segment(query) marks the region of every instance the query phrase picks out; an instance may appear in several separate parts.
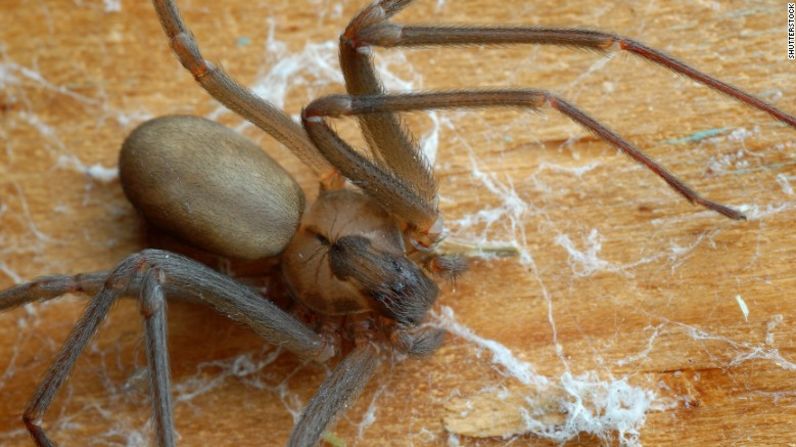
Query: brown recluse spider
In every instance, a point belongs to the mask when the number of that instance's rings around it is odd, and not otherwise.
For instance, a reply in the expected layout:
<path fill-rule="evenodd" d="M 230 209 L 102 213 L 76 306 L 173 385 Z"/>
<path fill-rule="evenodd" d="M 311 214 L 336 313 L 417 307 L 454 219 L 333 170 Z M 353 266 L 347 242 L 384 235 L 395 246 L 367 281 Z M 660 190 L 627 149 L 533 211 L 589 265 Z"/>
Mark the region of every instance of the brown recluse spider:
<path fill-rule="evenodd" d="M 620 136 L 566 100 L 549 91 L 530 89 L 470 90 L 385 94 L 372 63 L 371 48 L 479 44 L 543 44 L 629 52 L 733 97 L 795 128 L 796 118 L 759 99 L 634 40 L 599 31 L 530 27 L 474 27 L 400 26 L 389 19 L 412 0 L 381 0 L 366 8 L 353 19 L 340 37 L 340 61 L 348 93 L 324 97 L 310 103 L 302 112 L 302 126 L 204 59 L 172 0 L 154 0 L 161 23 L 179 60 L 212 96 L 286 145 L 315 172 L 323 189 L 318 199 L 305 213 L 303 192 L 286 172 L 249 141 L 216 123 L 195 117 L 169 116 L 148 121 L 132 132 L 123 145 L 119 163 L 123 188 L 128 198 L 149 222 L 202 250 L 234 258 L 253 259 L 280 256 L 284 280 L 298 303 L 322 316 L 346 316 L 347 327 L 341 331 L 344 346 L 352 346 L 306 406 L 291 435 L 288 446 L 315 446 L 325 429 L 368 382 L 385 351 L 394 349 L 414 357 L 432 354 L 442 342 L 442 331 L 422 324 L 439 290 L 431 276 L 454 277 L 466 268 L 463 260 L 434 252 L 445 231 L 437 205 L 437 186 L 431 167 L 420 154 L 395 113 L 438 108 L 511 107 L 535 109 L 550 108 L 570 118 L 647 167 L 688 200 L 737 221 L 746 217 L 739 211 L 704 198 Z M 158 446 L 175 446 L 165 325 L 165 297 L 201 301 L 228 317 L 249 326 L 263 338 L 307 360 L 325 362 L 343 350 L 332 333 L 314 331 L 302 321 L 263 298 L 257 290 L 186 257 L 162 250 L 144 250 L 123 260 L 113 270 L 69 276 L 48 276 L 0 292 L 0 310 L 77 291 L 94 295 L 32 397 L 22 419 L 38 447 L 52 445 L 42 425 L 44 414 L 82 351 L 116 299 L 124 295 L 138 296 L 145 325 L 146 347 Z M 347 115 L 357 116 L 373 156 L 363 156 L 339 137 L 326 120 Z"/>

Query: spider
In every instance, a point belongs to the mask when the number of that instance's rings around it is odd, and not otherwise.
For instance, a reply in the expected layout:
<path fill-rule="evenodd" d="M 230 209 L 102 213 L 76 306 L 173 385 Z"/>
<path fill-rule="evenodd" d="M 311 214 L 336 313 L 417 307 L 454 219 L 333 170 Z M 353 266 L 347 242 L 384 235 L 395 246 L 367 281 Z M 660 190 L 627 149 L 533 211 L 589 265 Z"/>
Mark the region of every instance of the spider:
<path fill-rule="evenodd" d="M 180 197 L 212 215 L 222 211 L 201 200 L 221 198 L 233 181 L 227 178 L 201 196 L 186 188 L 172 192 L 158 173 L 158 150 L 171 146 L 177 151 L 189 149 L 183 140 L 201 135 L 195 146 L 207 142 L 230 145 L 230 151 L 252 153 L 232 133 L 195 118 L 160 118 L 137 129 L 127 141 L 120 164 L 125 192 L 149 221 L 205 249 L 234 257 L 260 257 L 281 254 L 286 278 L 297 299 L 322 314 L 355 314 L 368 309 L 382 316 L 373 320 L 356 318 L 346 340 L 356 345 L 312 399 L 290 439 L 293 445 L 313 445 L 333 416 L 354 398 L 376 366 L 381 347 L 395 347 L 411 355 L 429 355 L 440 342 L 440 332 L 419 326 L 437 293 L 429 271 L 459 273 L 460 261 L 436 255 L 433 249 L 443 233 L 436 205 L 435 182 L 429 168 L 412 147 L 391 112 L 426 108 L 501 105 L 538 107 L 546 105 L 566 114 L 645 164 L 688 199 L 734 219 L 743 217 L 738 211 L 702 198 L 613 133 L 563 99 L 539 90 L 501 90 L 446 92 L 405 95 L 384 95 L 367 62 L 371 46 L 467 43 L 557 43 L 603 49 L 616 40 L 610 35 L 572 30 L 514 29 L 438 29 L 431 27 L 405 27 L 409 42 L 395 41 L 399 34 L 388 18 L 410 2 L 383 1 L 361 12 L 342 36 L 341 54 L 350 95 L 327 96 L 308 105 L 302 116 L 307 134 L 282 113 L 238 87 L 203 60 L 172 3 L 156 1 L 163 25 L 181 61 L 211 94 L 294 150 L 318 174 L 325 191 L 299 224 L 303 203 L 300 191 L 273 163 L 248 154 L 236 159 L 211 151 L 196 159 L 182 158 L 190 169 L 243 162 L 234 172 L 240 176 L 248 167 L 270 172 L 272 176 L 258 185 L 255 173 L 240 188 L 251 185 L 269 190 L 269 196 L 250 195 L 233 205 L 264 206 L 276 220 L 262 233 L 243 228 L 256 218 L 218 224 L 223 217 L 210 217 L 205 223 L 153 200 Z M 140 295 L 145 320 L 159 444 L 174 444 L 165 345 L 163 295 L 200 296 L 220 311 L 251 326 L 265 338 L 305 358 L 324 361 L 337 350 L 330 335 L 318 336 L 276 307 L 256 296 L 251 289 L 184 257 L 159 251 L 145 251 L 122 262 L 113 272 L 43 279 L 5 291 L 0 299 L 3 308 L 76 290 L 98 293 L 51 368 L 25 414 L 26 425 L 39 445 L 49 442 L 39 420 L 86 342 L 117 295 L 128 293 Z M 360 115 L 376 163 L 360 156 L 335 135 L 324 119 L 346 114 Z M 794 127 L 795 118 L 732 89 L 728 91 Z M 618 46 L 655 60 L 663 56 L 627 40 Z M 357 216 L 353 233 L 337 233 L 351 223 L 340 221 L 351 214 Z M 690 73 L 710 85 L 727 91 L 728 87 L 698 73 Z M 344 188 L 341 175 L 365 192 Z M 316 289 L 319 276 L 334 282 Z M 672 68 L 683 68 L 674 61 L 663 59 Z M 228 234 L 216 235 L 214 229 L 225 230 Z M 316 269 L 329 269 L 330 273 L 318 274 Z"/>

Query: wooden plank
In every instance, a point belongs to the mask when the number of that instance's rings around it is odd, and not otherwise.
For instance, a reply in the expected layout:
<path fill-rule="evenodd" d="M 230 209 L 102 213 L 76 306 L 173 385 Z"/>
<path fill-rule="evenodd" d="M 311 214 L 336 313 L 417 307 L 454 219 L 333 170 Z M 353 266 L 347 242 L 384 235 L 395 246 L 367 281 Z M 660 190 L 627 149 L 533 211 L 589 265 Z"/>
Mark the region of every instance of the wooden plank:
<path fill-rule="evenodd" d="M 587 399 L 589 390 L 653 391 L 657 397 L 649 408 L 635 397 L 646 420 L 634 415 L 644 445 L 784 445 L 794 440 L 796 345 L 794 193 L 796 178 L 796 131 L 688 80 L 624 54 L 607 56 L 569 49 L 522 46 L 493 49 L 466 48 L 379 52 L 380 65 L 403 82 L 389 81 L 392 88 L 541 87 L 561 93 L 637 144 L 710 198 L 744 208 L 753 219 L 734 223 L 688 204 L 658 180 L 615 150 L 554 113 L 495 110 L 437 113 L 439 139 L 438 165 L 442 207 L 453 237 L 479 243 L 507 243 L 520 249 L 522 257 L 477 260 L 455 285 L 444 285 L 436 322 L 449 308 L 456 322 L 482 338 L 450 336 L 442 350 L 427 360 L 402 362 L 382 371 L 333 432 L 348 445 L 549 445 L 537 435 L 480 439 L 451 433 L 444 428 L 475 435 L 498 414 L 507 434 L 516 426 L 516 411 L 531 396 L 548 424 L 566 417 L 558 406 L 573 399 L 560 385 L 569 373 L 584 380 L 565 383 Z M 144 2 L 8 2 L 0 15 L 0 140 L 0 288 L 43 274 L 104 269 L 147 245 L 143 224 L 123 197 L 117 180 L 105 181 L 124 135 L 146 118 L 169 113 L 209 114 L 234 127 L 243 124 L 205 95 L 172 57 L 150 5 Z M 600 28 L 637 38 L 796 113 L 796 65 L 786 59 L 784 2 L 664 2 L 494 2 L 418 2 L 399 17 L 400 22 L 560 25 Z M 177 399 L 176 416 L 181 445 L 280 445 L 288 437 L 295 413 L 328 371 L 273 352 L 252 333 L 203 308 L 176 303 L 169 308 L 169 331 Z M 342 91 L 334 51 L 337 34 L 365 2 L 238 1 L 184 2 L 185 14 L 207 57 L 270 97 L 283 98 L 285 109 L 294 114 L 313 97 Z M 59 445 L 147 444 L 150 430 L 141 328 L 135 304 L 120 303 L 83 357 L 45 420 Z M 19 417 L 41 374 L 82 309 L 84 299 L 75 297 L 0 314 L 0 445 L 31 445 Z M 245 125 L 242 131 L 283 162 L 312 197 L 317 187 L 309 171 L 270 138 Z M 499 364 L 478 340 L 498 343 L 509 350 L 515 370 Z M 553 385 L 538 390 L 512 374 L 529 367 Z M 436 128 L 432 118 L 414 114 L 410 120 L 420 136 Z M 599 438 L 584 434 L 569 445 L 598 445 Z"/>

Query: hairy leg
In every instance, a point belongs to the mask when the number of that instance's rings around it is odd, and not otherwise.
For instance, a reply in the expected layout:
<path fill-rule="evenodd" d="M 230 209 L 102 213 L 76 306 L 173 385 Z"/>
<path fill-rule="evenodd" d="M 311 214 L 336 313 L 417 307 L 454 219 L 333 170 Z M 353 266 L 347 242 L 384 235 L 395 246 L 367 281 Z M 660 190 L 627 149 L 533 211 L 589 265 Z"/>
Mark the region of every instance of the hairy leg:
<path fill-rule="evenodd" d="M 378 365 L 378 349 L 373 345 L 369 343 L 355 349 L 338 364 L 331 375 L 327 378 L 313 396 L 305 408 L 288 441 L 288 447 L 311 447 L 317 444 L 325 429 L 334 419 L 336 415 L 345 409 L 347 405 L 357 397 L 370 379 Z"/>
<path fill-rule="evenodd" d="M 336 173 L 329 163 L 319 154 L 299 124 L 295 122 L 283 111 L 258 96 L 237 82 L 222 70 L 203 58 L 197 43 L 184 22 L 174 1 L 170 0 L 154 0 L 153 2 L 165 32 L 175 53 L 184 67 L 189 70 L 199 84 L 212 96 L 227 107 L 263 130 L 293 151 L 295 155 L 311 168 L 327 186 L 332 185 L 337 179 Z"/>
<path fill-rule="evenodd" d="M 159 446 L 175 446 L 175 434 L 173 416 L 173 408 L 170 391 L 170 373 L 167 343 L 166 320 L 166 304 L 164 292 L 162 286 L 166 279 L 162 271 L 156 268 L 152 268 L 145 274 L 140 292 L 140 307 L 145 326 L 145 340 L 151 391 L 157 441 Z"/>
<path fill-rule="evenodd" d="M 246 324 L 267 340 L 308 359 L 327 360 L 333 353 L 333 349 L 318 335 L 247 287 L 188 258 L 160 250 L 146 250 L 125 259 L 109 274 L 97 273 L 72 277 L 54 277 L 15 287 L 0 294 L 0 308 L 5 308 L 42 298 L 46 299 L 72 291 L 87 291 L 99 289 L 68 337 L 36 391 L 23 415 L 23 420 L 38 446 L 52 445 L 42 426 L 42 418 L 58 390 L 62 386 L 80 354 L 117 298 L 127 294 L 138 293 L 141 303 L 141 311 L 145 319 L 147 354 L 149 364 L 158 437 L 161 446 L 172 446 L 174 442 L 165 329 L 165 295 L 173 292 L 174 296 L 198 298 L 230 318 Z"/>
<path fill-rule="evenodd" d="M 472 27 L 450 26 L 407 26 L 391 23 L 386 20 L 394 13 L 395 6 L 393 1 L 385 1 L 371 6 L 362 15 L 379 19 L 366 20 L 362 25 L 351 29 L 356 32 L 348 36 L 347 44 L 355 49 L 366 48 L 370 46 L 391 47 L 406 47 L 474 45 L 540 44 L 572 47 L 600 51 L 616 49 L 623 50 L 690 78 L 713 89 L 728 95 L 750 106 L 763 111 L 792 127 L 796 127 L 796 117 L 770 104 L 739 88 L 724 82 L 656 49 L 647 46 L 637 40 L 607 32 L 582 29 L 535 27 Z M 405 7 L 408 2 L 402 2 L 401 7 Z"/>
<path fill-rule="evenodd" d="M 189 258 L 166 251 L 154 249 L 148 249 L 126 258 L 115 271 L 127 265 L 129 280 L 126 294 L 138 294 L 142 286 L 143 275 L 129 268 L 128 263 L 135 261 L 157 266 L 169 279 L 162 286 L 166 295 L 172 298 L 204 303 L 232 319 L 244 323 L 271 343 L 278 345 L 304 358 L 324 361 L 333 355 L 332 348 L 316 334 L 294 318 L 263 297 L 252 288 Z M 97 272 L 72 276 L 48 276 L 0 292 L 0 310 L 30 302 L 49 299 L 71 292 L 98 293 L 113 275 L 105 272 Z"/>
<path fill-rule="evenodd" d="M 417 146 L 412 136 L 395 113 L 384 112 L 358 116 L 360 125 L 374 159 L 381 169 L 391 172 L 409 189 L 423 207 L 436 212 L 437 185 L 431 167 Z M 371 55 L 369 48 L 356 48 L 348 44 L 347 35 L 351 32 L 347 30 L 341 37 L 340 50 L 340 63 L 346 82 L 346 90 L 352 96 L 385 94 L 385 90 L 377 76 Z"/>
<path fill-rule="evenodd" d="M 72 276 L 64 275 L 56 275 L 41 277 L 29 282 L 18 285 L 0 292 L 0 311 L 37 301 L 46 301 L 70 293 L 81 293 L 93 295 L 99 292 L 110 272 L 106 271 L 80 274 Z"/>
<path fill-rule="evenodd" d="M 488 105 L 514 105 L 505 96 L 512 92 L 459 92 L 448 94 L 386 95 L 377 75 L 372 59 L 372 46 L 399 47 L 472 45 L 539 44 L 567 46 L 602 51 L 618 48 L 656 63 L 761 110 L 795 128 L 795 117 L 739 89 L 702 72 L 661 52 L 632 39 L 600 31 L 558 28 L 518 27 L 405 26 L 388 22 L 393 15 L 410 4 L 412 0 L 385 0 L 370 5 L 353 18 L 340 38 L 340 58 L 348 92 L 352 97 L 367 96 L 371 106 L 368 110 L 350 111 L 345 114 L 357 115 L 373 154 L 375 163 L 359 155 L 317 120 L 318 115 L 332 115 L 340 105 L 315 101 L 304 114 L 305 127 L 326 157 L 347 177 L 376 197 L 418 231 L 419 235 L 434 233 L 433 228 L 439 221 L 435 200 L 436 184 L 395 111 L 441 107 L 479 106 L 470 102 L 496 101 Z M 571 104 L 546 91 L 535 96 L 542 103 L 558 110 L 613 144 L 663 178 L 670 186 L 689 200 L 734 219 L 744 218 L 742 214 L 725 206 L 705 199 L 621 137 Z M 539 107 L 525 95 L 517 93 L 522 106 Z M 456 98 L 452 103 L 422 104 L 436 95 L 444 101 Z M 398 102 L 414 101 L 412 106 L 402 109 Z M 326 107 L 320 113 L 317 107 Z"/>
<path fill-rule="evenodd" d="M 704 198 L 629 142 L 570 103 L 547 91 L 527 89 L 517 90 L 458 91 L 376 96 L 357 96 L 335 95 L 319 99 L 310 104 L 303 112 L 304 126 L 321 151 L 348 177 L 354 179 L 361 178 L 369 162 L 335 134 L 323 118 L 336 116 L 391 112 L 445 108 L 499 106 L 516 106 L 534 109 L 549 106 L 566 115 L 638 161 L 664 180 L 676 191 L 692 202 L 734 219 L 745 219 L 744 215 L 736 210 Z M 401 206 L 411 205 L 398 194 L 390 191 L 383 192 L 379 190 L 376 194 L 391 195 L 391 200 L 384 203 L 401 202 Z M 364 189 L 368 190 L 368 185 L 363 185 Z"/>

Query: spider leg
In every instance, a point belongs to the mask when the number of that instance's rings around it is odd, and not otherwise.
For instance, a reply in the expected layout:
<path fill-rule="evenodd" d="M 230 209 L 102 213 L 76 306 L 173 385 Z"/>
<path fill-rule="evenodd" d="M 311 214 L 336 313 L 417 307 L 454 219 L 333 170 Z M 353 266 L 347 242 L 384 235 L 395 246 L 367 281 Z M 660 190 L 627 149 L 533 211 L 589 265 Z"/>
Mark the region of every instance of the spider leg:
<path fill-rule="evenodd" d="M 536 109 L 546 106 L 552 107 L 585 127 L 638 161 L 664 180 L 675 190 L 691 202 L 715 211 L 732 219 L 746 219 L 742 213 L 726 206 L 704 198 L 629 142 L 573 105 L 551 93 L 543 90 L 512 90 L 461 91 L 352 97 L 344 95 L 327 96 L 311 103 L 303 112 L 304 126 L 319 149 L 349 178 L 360 178 L 357 172 L 352 172 L 352 177 L 347 172 L 351 168 L 345 163 L 338 164 L 338 159 L 354 160 L 356 156 L 362 158 L 329 127 L 323 117 L 377 113 L 384 111 L 395 112 L 444 108 L 498 106 L 516 106 Z M 362 185 L 369 192 L 368 185 Z M 402 199 L 396 195 L 393 200 Z"/>
<path fill-rule="evenodd" d="M 634 40 L 605 32 L 572 29 L 529 27 L 468 27 L 402 26 L 388 21 L 391 16 L 409 4 L 412 0 L 384 0 L 370 5 L 353 18 L 340 38 L 340 60 L 348 93 L 353 96 L 383 96 L 385 92 L 379 80 L 373 63 L 371 46 L 398 47 L 475 44 L 514 44 L 518 43 L 562 45 L 597 50 L 622 49 L 684 75 L 759 109 L 796 128 L 795 117 L 739 89 L 691 67 L 660 51 L 648 47 Z M 345 144 L 329 132 L 320 129 L 310 130 L 305 119 L 305 126 L 316 144 L 323 138 L 326 149 L 320 148 L 329 161 L 349 178 L 385 203 L 410 225 L 418 229 L 417 234 L 433 241 L 435 229 L 440 222 L 436 205 L 436 183 L 431 170 L 397 116 L 387 107 L 357 115 L 373 156 L 374 163 L 345 148 Z M 691 189 L 610 130 L 565 101 L 556 98 L 550 105 L 579 122 L 647 166 L 688 199 L 735 219 L 742 218 L 740 213 L 702 198 Z M 334 158 L 330 158 L 330 147 L 336 147 Z"/>
<path fill-rule="evenodd" d="M 141 311 L 145 321 L 145 330 L 146 346 L 151 387 L 153 394 L 152 401 L 158 442 L 159 446 L 175 446 L 173 416 L 169 381 L 168 354 L 166 344 L 165 301 L 161 285 L 164 279 L 161 271 L 156 268 L 149 268 L 144 274 L 142 287 L 140 291 Z M 116 298 L 126 290 L 131 277 L 123 277 L 128 272 L 119 272 L 129 266 L 123 264 L 109 276 L 104 286 L 73 331 L 37 390 L 24 414 L 23 419 L 38 446 L 47 446 L 52 444 L 41 425 L 40 421 L 58 389 L 66 378 L 80 353 Z M 93 289 L 96 285 L 97 281 L 82 281 Z M 91 279 L 99 278 L 99 274 L 91 274 Z"/>
<path fill-rule="evenodd" d="M 33 281 L 0 291 L 0 312 L 7 309 L 36 301 L 46 301 L 68 293 L 75 293 L 96 294 L 102 287 L 110 272 L 102 271 L 103 272 L 85 273 L 72 276 L 62 275 L 55 275 L 38 278 Z"/>
<path fill-rule="evenodd" d="M 108 270 L 74 275 L 53 275 L 40 277 L 28 282 L 0 291 L 0 312 L 15 307 L 38 301 L 47 301 L 68 294 L 76 293 L 88 295 L 94 295 L 100 291 L 111 272 Z M 169 286 L 170 298 L 197 303 L 201 303 L 202 299 L 189 295 L 176 295 L 181 292 Z M 247 282 L 256 283 L 257 277 L 246 278 L 236 277 L 239 286 L 246 286 Z M 259 293 L 257 287 L 251 287 L 252 292 Z M 130 287 L 138 287 L 134 285 Z"/>
<path fill-rule="evenodd" d="M 54 445 L 47 436 L 45 431 L 41 425 L 43 416 L 51 403 L 57 391 L 65 381 L 80 354 L 118 296 L 125 292 L 134 274 L 133 270 L 139 268 L 135 258 L 129 258 L 123 262 L 110 274 L 101 290 L 89 304 L 86 310 L 72 331 L 39 385 L 23 415 L 23 420 L 38 447 Z"/>
<path fill-rule="evenodd" d="M 315 101 L 302 112 L 303 123 L 308 133 L 324 156 L 346 177 L 384 205 L 392 213 L 413 226 L 422 230 L 430 228 L 439 216 L 436 208 L 421 198 L 410 184 L 387 168 L 377 165 L 353 149 L 335 133 L 321 117 L 327 112 L 320 110 L 320 105 Z"/>
<path fill-rule="evenodd" d="M 428 26 L 404 26 L 383 20 L 358 30 L 358 35 L 350 37 L 349 44 L 357 48 L 373 45 L 384 47 L 412 47 L 436 45 L 499 44 L 542 44 L 577 47 L 600 51 L 619 49 L 628 52 L 690 78 L 700 83 L 734 98 L 750 106 L 765 112 L 792 127 L 796 128 L 796 117 L 740 89 L 692 67 L 662 52 L 629 38 L 602 31 L 559 28 L 529 27 L 450 27 Z"/>
<path fill-rule="evenodd" d="M 163 250 L 146 249 L 125 259 L 114 272 L 118 271 L 132 261 L 157 266 L 170 279 L 162 285 L 168 298 L 207 304 L 233 320 L 246 324 L 271 343 L 278 345 L 305 358 L 323 361 L 332 356 L 331 347 L 315 333 L 307 328 L 300 322 L 260 295 L 255 288 L 250 287 L 189 258 Z M 30 302 L 52 299 L 67 293 L 99 294 L 115 274 L 111 272 L 95 272 L 70 276 L 46 276 L 0 292 L 0 311 Z M 126 294 L 139 294 L 143 277 L 139 272 L 127 269 L 130 280 Z"/>
<path fill-rule="evenodd" d="M 292 433 L 287 445 L 291 447 L 311 447 L 317 444 L 324 431 L 338 413 L 346 408 L 348 404 L 356 398 L 370 379 L 378 365 L 378 351 L 376 347 L 369 343 L 355 349 L 338 364 L 331 375 L 325 380 L 304 409 Z"/>
<path fill-rule="evenodd" d="M 431 166 L 417 146 L 412 136 L 405 128 L 399 117 L 391 113 L 382 112 L 359 116 L 360 126 L 377 164 L 384 169 L 393 172 L 411 190 L 423 207 L 436 211 L 436 200 L 437 186 Z M 341 43 L 340 50 L 341 67 L 346 81 L 346 87 L 349 94 L 354 96 L 384 94 L 385 91 L 377 77 L 370 52 L 362 52 Z"/>
<path fill-rule="evenodd" d="M 240 84 L 222 70 L 203 58 L 196 41 L 184 22 L 174 1 L 170 0 L 152 0 L 164 30 L 169 39 L 173 50 L 184 67 L 193 75 L 196 80 L 210 95 L 230 109 L 266 132 L 293 151 L 296 156 L 312 169 L 327 186 L 337 181 L 336 172 L 314 147 L 301 126 L 290 118 L 286 113 Z"/>
<path fill-rule="evenodd" d="M 152 268 L 145 274 L 140 292 L 141 312 L 144 318 L 145 330 L 145 339 L 153 408 L 158 446 L 175 446 L 173 409 L 170 391 L 170 374 L 167 343 L 166 318 L 166 304 L 162 284 L 166 281 L 162 271 L 156 268 Z"/>
<path fill-rule="evenodd" d="M 402 181 L 403 187 L 410 190 L 419 207 L 427 209 L 436 217 L 437 184 L 430 165 L 418 148 L 410 132 L 406 130 L 398 115 L 386 112 L 358 116 L 361 128 L 375 161 L 382 170 L 389 171 Z M 376 73 L 370 47 L 352 44 L 362 31 L 376 23 L 381 23 L 411 2 L 387 0 L 372 5 L 366 8 L 354 18 L 340 37 L 340 65 L 345 79 L 347 92 L 351 95 L 380 95 L 385 91 Z M 436 218 L 429 220 L 429 216 L 412 216 L 409 220 L 421 227 L 432 225 Z"/>
<path fill-rule="evenodd" d="M 397 349 L 404 353 L 412 356 L 421 357 L 427 356 L 435 352 L 441 345 L 446 334 L 445 330 L 429 326 L 407 326 L 398 327 L 393 334 L 393 340 Z"/>
<path fill-rule="evenodd" d="M 159 444 L 164 447 L 174 444 L 169 392 L 168 361 L 166 346 L 164 296 L 169 295 L 180 298 L 195 297 L 232 319 L 246 324 L 267 340 L 307 359 L 326 360 L 333 354 L 333 349 L 318 335 L 246 286 L 238 283 L 232 279 L 188 258 L 160 250 L 146 250 L 125 259 L 109 274 L 102 272 L 70 277 L 51 277 L 18 286 L 2 293 L 0 303 L 4 307 L 40 299 L 49 299 L 66 292 L 99 290 L 67 338 L 41 382 L 23 415 L 23 420 L 38 446 L 48 446 L 52 444 L 41 425 L 41 420 L 58 390 L 66 379 L 80 354 L 117 298 L 127 294 L 138 294 L 141 301 L 141 310 L 145 320 L 147 352 L 154 396 L 153 401 Z"/>

